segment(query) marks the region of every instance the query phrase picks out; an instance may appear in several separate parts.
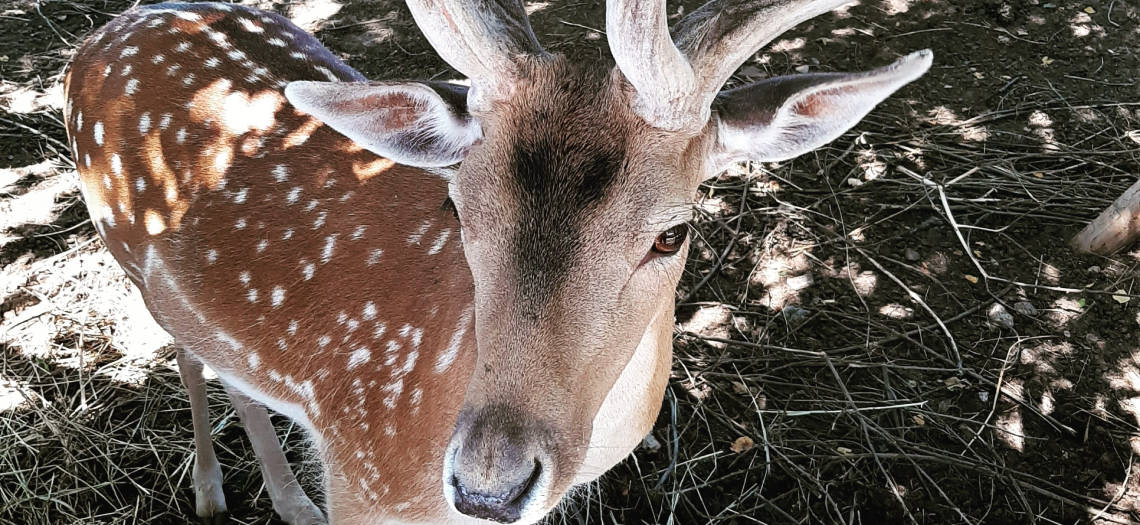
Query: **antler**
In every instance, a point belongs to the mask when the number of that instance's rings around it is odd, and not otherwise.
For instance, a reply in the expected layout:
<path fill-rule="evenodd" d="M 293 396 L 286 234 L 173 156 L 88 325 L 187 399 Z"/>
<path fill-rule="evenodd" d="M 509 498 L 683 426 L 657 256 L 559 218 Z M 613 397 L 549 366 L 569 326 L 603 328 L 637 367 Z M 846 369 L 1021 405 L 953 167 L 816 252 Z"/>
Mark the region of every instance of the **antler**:
<path fill-rule="evenodd" d="M 508 96 L 520 75 L 519 59 L 528 56 L 542 56 L 547 55 L 533 33 L 523 4 L 519 1 L 505 0 L 408 0 L 407 3 L 416 22 L 433 47 L 446 62 L 472 80 L 472 89 L 468 96 L 469 106 Z"/>
<path fill-rule="evenodd" d="M 607 24 L 608 42 L 617 66 L 637 91 L 638 97 L 633 108 L 648 122 L 663 129 L 678 129 L 702 125 L 708 120 L 711 103 L 726 80 L 746 59 L 770 41 L 799 23 L 834 9 L 853 0 L 712 0 L 683 18 L 674 28 L 675 38 L 670 38 L 666 25 L 664 1 L 646 0 L 607 0 Z"/>

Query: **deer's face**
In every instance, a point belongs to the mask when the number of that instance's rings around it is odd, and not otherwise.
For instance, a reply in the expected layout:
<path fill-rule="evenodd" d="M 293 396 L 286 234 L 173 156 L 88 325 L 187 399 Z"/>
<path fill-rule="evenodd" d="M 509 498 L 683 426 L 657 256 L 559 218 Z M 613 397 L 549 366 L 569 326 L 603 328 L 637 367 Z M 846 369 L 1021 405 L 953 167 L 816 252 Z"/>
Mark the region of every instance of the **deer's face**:
<path fill-rule="evenodd" d="M 690 205 L 701 171 L 690 150 L 704 146 L 701 135 L 662 132 L 646 125 L 632 113 L 618 76 L 572 69 L 559 62 L 536 70 L 514 98 L 475 115 L 482 124 L 483 142 L 473 147 L 451 182 L 450 192 L 462 224 L 464 251 L 475 281 L 475 323 L 479 356 L 449 452 L 446 486 L 453 491 L 492 487 L 503 495 L 526 489 L 522 514 L 542 515 L 576 478 L 591 437 L 593 421 L 602 402 L 648 330 L 672 327 L 674 293 L 685 262 Z"/>
<path fill-rule="evenodd" d="M 924 73 L 932 61 L 929 52 L 915 53 L 879 70 L 852 74 L 826 73 L 774 78 L 724 92 L 719 89 L 740 63 L 786 28 L 842 4 L 846 0 L 799 0 L 748 4 L 715 0 L 685 16 L 675 28 L 676 45 L 666 29 L 665 2 L 607 2 L 607 37 L 616 66 L 576 65 L 542 50 L 531 31 L 522 4 L 511 0 L 475 3 L 409 1 L 413 15 L 442 58 L 472 79 L 472 89 L 417 82 L 372 84 L 293 82 L 285 89 L 288 100 L 369 149 L 397 162 L 425 167 L 461 166 L 447 171 L 450 193 L 462 225 L 464 253 L 475 283 L 474 312 L 478 356 L 456 426 L 446 452 L 441 484 L 447 501 L 460 513 L 506 523 L 535 522 L 557 503 L 573 481 L 584 479 L 584 460 L 597 462 L 591 434 L 597 432 L 599 408 L 628 391 L 654 392 L 656 404 L 667 375 L 634 370 L 644 350 L 667 353 L 675 289 L 685 263 L 688 210 L 699 182 L 739 160 L 773 161 L 791 158 L 834 140 L 891 93 Z M 603 443 L 622 452 L 605 456 L 607 469 L 637 442 Z M 621 414 L 622 424 L 636 424 L 636 418 Z"/>

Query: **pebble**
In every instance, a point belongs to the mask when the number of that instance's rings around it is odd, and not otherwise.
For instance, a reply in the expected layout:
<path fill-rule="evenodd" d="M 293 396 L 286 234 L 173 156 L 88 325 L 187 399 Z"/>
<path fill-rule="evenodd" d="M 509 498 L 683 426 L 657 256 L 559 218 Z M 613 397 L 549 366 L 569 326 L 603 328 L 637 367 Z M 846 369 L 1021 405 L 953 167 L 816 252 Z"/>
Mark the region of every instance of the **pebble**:
<path fill-rule="evenodd" d="M 990 308 L 987 313 L 989 320 L 996 325 L 1009 329 L 1014 329 L 1014 317 L 1008 312 L 1004 306 L 999 303 L 994 303 Z"/>
<path fill-rule="evenodd" d="M 1027 301 L 1020 301 L 1013 304 L 1013 309 L 1018 313 L 1030 317 L 1034 317 L 1038 315 L 1038 311 L 1033 304 Z"/>

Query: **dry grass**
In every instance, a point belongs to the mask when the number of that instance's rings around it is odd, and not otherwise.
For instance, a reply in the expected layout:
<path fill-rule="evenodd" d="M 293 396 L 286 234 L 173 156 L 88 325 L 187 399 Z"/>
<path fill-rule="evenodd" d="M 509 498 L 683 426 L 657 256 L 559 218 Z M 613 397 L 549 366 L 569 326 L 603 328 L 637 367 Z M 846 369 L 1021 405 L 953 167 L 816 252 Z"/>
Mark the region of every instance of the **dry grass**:
<path fill-rule="evenodd" d="M 551 521 L 555 523 L 1130 523 L 1140 521 L 1140 472 L 1133 469 L 1140 446 L 1139 252 L 1107 258 L 1075 257 L 1063 241 L 1136 180 L 1140 104 L 1134 83 L 1135 59 L 1093 72 L 1040 71 L 1042 54 L 1078 59 L 1086 42 L 1075 35 L 1102 30 L 1106 58 L 1140 54 L 1128 29 L 1140 20 L 1135 6 L 1098 3 L 1088 24 L 1079 16 L 1084 6 L 1024 7 L 1030 30 L 1035 16 L 1057 16 L 1064 31 L 1021 34 L 993 2 L 961 2 L 977 8 L 951 11 L 944 1 L 873 1 L 851 11 L 848 25 L 900 36 L 899 47 L 933 46 L 943 59 L 925 82 L 884 104 L 853 132 L 815 153 L 781 165 L 755 165 L 707 184 L 698 207 L 693 252 L 680 290 L 673 376 L 654 435 L 659 447 L 645 447 L 597 483 L 583 489 Z M 148 319 L 136 294 L 95 237 L 78 199 L 51 93 L 71 47 L 85 30 L 126 5 L 64 2 L 0 12 L 0 28 L 34 27 L 53 44 L 10 51 L 0 98 L 0 153 L 12 155 L 0 182 L 0 524 L 186 523 L 192 515 L 189 411 L 165 336 Z M 212 389 L 214 428 L 236 523 L 269 523 L 273 518 L 253 458 L 220 389 Z M 565 46 L 588 39 L 594 21 L 571 4 L 539 12 Z M 385 20 L 347 10 L 322 37 L 352 43 Z M 878 40 L 855 31 L 851 44 L 819 43 L 829 56 L 856 56 L 850 67 L 872 60 Z M 957 51 L 963 40 L 994 41 L 1012 36 L 999 63 Z M 793 51 L 764 55 L 753 70 L 782 74 L 805 58 L 792 46 Z M 278 425 L 294 461 L 305 458 L 303 438 L 283 420 Z M 985 95 L 951 99 L 978 74 L 993 81 Z M 807 34 L 810 48 L 823 36 L 843 40 L 821 28 Z M 940 41 L 951 29 L 960 40 Z"/>

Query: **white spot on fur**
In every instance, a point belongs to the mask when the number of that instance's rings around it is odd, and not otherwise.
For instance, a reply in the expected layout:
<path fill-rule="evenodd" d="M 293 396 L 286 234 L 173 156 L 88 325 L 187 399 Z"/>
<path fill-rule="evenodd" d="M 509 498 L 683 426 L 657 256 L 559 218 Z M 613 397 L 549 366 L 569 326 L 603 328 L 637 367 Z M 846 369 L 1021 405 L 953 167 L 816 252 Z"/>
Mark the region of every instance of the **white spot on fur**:
<path fill-rule="evenodd" d="M 331 259 L 334 253 L 337 236 L 337 234 L 326 236 L 324 245 L 322 252 L 321 259 L 322 263 L 328 263 Z"/>
<path fill-rule="evenodd" d="M 437 238 L 434 242 L 432 246 L 427 253 L 429 255 L 433 255 L 438 254 L 446 243 L 451 233 L 451 229 L 444 229 Z"/>
<path fill-rule="evenodd" d="M 438 355 L 434 369 L 436 373 L 441 373 L 447 370 L 457 358 L 462 340 L 468 329 L 472 316 L 472 311 L 470 307 L 460 316 L 455 332 L 452 335 L 448 346 L 443 352 Z"/>
<path fill-rule="evenodd" d="M 271 296 L 271 303 L 274 308 L 279 307 L 283 303 L 285 296 L 285 289 L 280 286 L 275 286 L 272 291 Z"/>
<path fill-rule="evenodd" d="M 377 248 L 371 251 L 368 258 L 366 262 L 367 265 L 371 266 L 379 263 L 380 260 L 383 253 L 382 249 Z"/>
<path fill-rule="evenodd" d="M 104 127 L 102 121 L 97 121 L 93 127 L 93 137 L 96 145 L 102 146 L 104 143 Z"/>
<path fill-rule="evenodd" d="M 369 361 L 371 357 L 371 353 L 369 349 L 365 347 L 359 347 L 350 354 L 348 362 L 347 369 L 351 370 Z"/>

